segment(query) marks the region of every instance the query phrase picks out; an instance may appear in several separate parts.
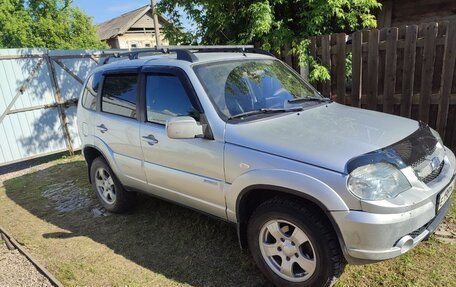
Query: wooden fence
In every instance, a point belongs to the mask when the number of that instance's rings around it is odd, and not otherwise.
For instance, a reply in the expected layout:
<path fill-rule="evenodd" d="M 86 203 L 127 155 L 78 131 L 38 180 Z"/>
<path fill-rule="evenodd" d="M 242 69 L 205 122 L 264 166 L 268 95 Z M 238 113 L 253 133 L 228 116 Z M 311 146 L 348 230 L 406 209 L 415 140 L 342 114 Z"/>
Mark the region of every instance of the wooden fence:
<path fill-rule="evenodd" d="M 456 146 L 456 75 L 455 71 L 456 51 L 456 22 L 435 22 L 423 24 L 419 26 L 414 25 L 355 32 L 351 35 L 341 34 L 326 35 L 311 38 L 311 53 L 318 61 L 329 69 L 331 76 L 331 80 L 317 83 L 317 88 L 325 95 L 340 103 L 408 117 L 425 122 L 439 131 L 446 144 L 454 150 Z"/>

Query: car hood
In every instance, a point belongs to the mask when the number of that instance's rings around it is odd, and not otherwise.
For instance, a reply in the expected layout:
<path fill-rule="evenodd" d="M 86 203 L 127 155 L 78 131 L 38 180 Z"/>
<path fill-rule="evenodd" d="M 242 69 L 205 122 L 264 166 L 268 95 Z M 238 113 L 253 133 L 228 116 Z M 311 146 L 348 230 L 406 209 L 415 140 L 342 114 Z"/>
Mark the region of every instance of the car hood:
<path fill-rule="evenodd" d="M 401 140 L 418 129 L 419 122 L 408 119 L 383 113 L 345 106 L 335 103 L 332 103 L 311 108 L 298 113 L 275 116 L 264 119 L 234 124 L 226 124 L 225 141 L 229 144 L 233 144 L 310 164 L 343 173 L 347 173 L 346 166 L 347 162 L 357 156 L 386 147 Z"/>

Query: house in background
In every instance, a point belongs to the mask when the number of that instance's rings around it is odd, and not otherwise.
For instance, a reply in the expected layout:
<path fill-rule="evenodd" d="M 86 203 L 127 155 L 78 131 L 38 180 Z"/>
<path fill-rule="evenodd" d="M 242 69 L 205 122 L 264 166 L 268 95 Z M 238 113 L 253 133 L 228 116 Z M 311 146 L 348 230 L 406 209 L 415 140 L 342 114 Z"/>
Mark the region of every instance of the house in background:
<path fill-rule="evenodd" d="M 155 29 L 152 11 L 150 5 L 147 5 L 97 25 L 97 32 L 100 39 L 104 41 L 113 49 L 123 49 L 146 48 L 156 46 L 155 35 Z M 170 23 L 162 16 L 158 15 L 160 33 L 161 45 L 169 45 L 168 41 L 165 40 L 163 36 L 163 26 Z"/>
<path fill-rule="evenodd" d="M 404 25 L 443 21 L 447 21 L 456 20 L 456 0 L 402 0 L 398 1 L 388 0 L 380 0 L 383 6 L 377 17 L 379 28 L 388 27 L 399 27 Z"/>

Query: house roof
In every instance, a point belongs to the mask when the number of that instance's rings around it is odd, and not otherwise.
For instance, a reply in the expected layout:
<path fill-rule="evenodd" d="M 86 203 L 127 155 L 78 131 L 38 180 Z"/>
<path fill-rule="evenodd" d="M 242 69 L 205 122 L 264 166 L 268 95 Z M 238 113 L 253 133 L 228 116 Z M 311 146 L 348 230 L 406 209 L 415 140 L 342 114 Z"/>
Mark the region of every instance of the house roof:
<path fill-rule="evenodd" d="M 97 32 L 100 39 L 103 40 L 114 38 L 118 35 L 123 34 L 130 29 L 133 24 L 134 24 L 151 9 L 151 5 L 147 5 L 132 11 L 126 13 L 120 16 L 107 21 L 97 25 Z M 162 16 L 158 14 L 159 22 L 163 22 L 168 23 L 168 21 Z"/>

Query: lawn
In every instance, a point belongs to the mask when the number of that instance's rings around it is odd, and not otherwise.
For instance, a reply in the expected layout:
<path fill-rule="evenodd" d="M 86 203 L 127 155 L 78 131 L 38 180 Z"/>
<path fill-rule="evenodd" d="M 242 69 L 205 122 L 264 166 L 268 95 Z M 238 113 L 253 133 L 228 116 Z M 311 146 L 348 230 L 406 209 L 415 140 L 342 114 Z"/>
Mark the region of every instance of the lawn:
<path fill-rule="evenodd" d="M 42 168 L 32 169 L 30 173 L 7 180 L 0 187 L 0 225 L 10 232 L 37 259 L 66 286 L 268 286 L 264 278 L 258 271 L 249 255 L 239 249 L 234 226 L 211 218 L 185 208 L 153 198 L 139 196 L 137 206 L 133 212 L 123 215 L 105 214 L 98 204 L 87 180 L 86 167 L 80 155 L 72 158 L 56 160 Z M 443 243 L 431 238 L 404 256 L 384 262 L 365 266 L 348 266 L 336 286 L 456 286 L 456 245 Z M 447 220 L 454 228 L 456 221 L 456 209 L 454 205 Z"/>

